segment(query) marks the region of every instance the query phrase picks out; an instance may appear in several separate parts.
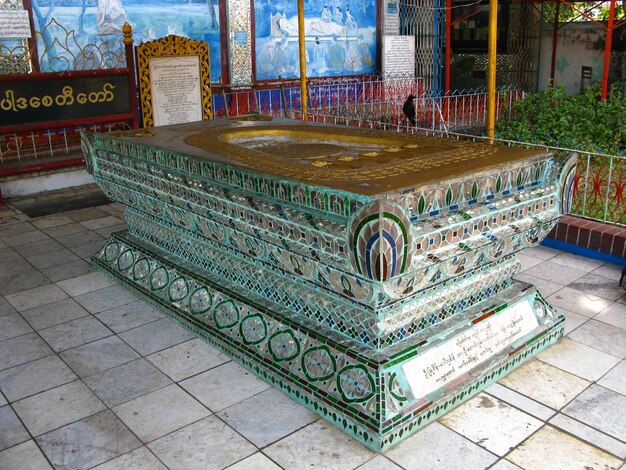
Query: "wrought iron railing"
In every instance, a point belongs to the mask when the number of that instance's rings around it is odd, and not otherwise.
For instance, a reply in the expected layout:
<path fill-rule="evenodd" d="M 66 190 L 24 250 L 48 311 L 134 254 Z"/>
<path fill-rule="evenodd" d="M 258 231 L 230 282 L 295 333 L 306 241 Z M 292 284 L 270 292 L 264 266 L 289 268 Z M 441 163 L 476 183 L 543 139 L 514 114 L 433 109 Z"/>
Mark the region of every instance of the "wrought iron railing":
<path fill-rule="evenodd" d="M 567 154 L 574 153 L 578 154 L 577 174 L 570 214 L 605 222 L 626 226 L 626 156 L 597 153 L 577 149 L 549 146 L 541 144 L 500 139 L 495 138 L 496 143 L 511 146 L 516 146 L 528 148 L 539 148 L 557 154 Z M 428 127 L 409 126 L 405 121 L 395 120 L 391 122 L 352 116 L 343 116 L 335 114 L 324 114 L 320 112 L 309 114 L 308 119 L 313 121 L 326 123 L 425 135 L 432 135 L 450 138 L 477 141 L 488 141 L 486 136 L 467 133 L 452 132 Z"/>

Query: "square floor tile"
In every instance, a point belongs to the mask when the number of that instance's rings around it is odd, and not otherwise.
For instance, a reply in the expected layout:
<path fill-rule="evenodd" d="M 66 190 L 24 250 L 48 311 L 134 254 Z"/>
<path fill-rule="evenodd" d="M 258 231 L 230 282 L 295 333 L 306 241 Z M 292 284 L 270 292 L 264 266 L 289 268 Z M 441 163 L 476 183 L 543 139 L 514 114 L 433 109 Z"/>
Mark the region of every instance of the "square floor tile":
<path fill-rule="evenodd" d="M 521 272 L 523 272 L 540 263 L 544 260 L 541 260 L 541 259 L 527 255 L 522 252 L 516 254 L 516 259 L 517 259 L 522 263 L 522 267 Z"/>
<path fill-rule="evenodd" d="M 521 252 L 526 255 L 535 257 L 543 260 L 547 260 L 563 252 L 556 249 L 541 245 L 540 245 L 525 249 Z"/>
<path fill-rule="evenodd" d="M 154 455 L 147 447 L 141 447 L 137 449 L 95 467 L 94 470 L 168 470 Z"/>
<path fill-rule="evenodd" d="M 36 219 L 31 222 L 33 226 L 37 227 L 39 229 L 45 229 L 73 222 L 66 215 L 62 214 L 56 214 L 51 216 L 43 217 Z"/>
<path fill-rule="evenodd" d="M 572 312 L 559 307 L 557 310 L 565 316 L 565 327 L 564 334 L 568 335 L 577 328 L 588 321 L 589 317 Z"/>
<path fill-rule="evenodd" d="M 73 348 L 80 345 L 108 336 L 112 335 L 111 331 L 93 316 L 87 316 L 64 323 L 42 330 L 39 332 L 46 342 L 57 352 Z"/>
<path fill-rule="evenodd" d="M 22 316 L 37 330 L 42 330 L 56 325 L 87 316 L 90 314 L 71 298 L 65 299 L 21 312 Z"/>
<path fill-rule="evenodd" d="M 402 470 L 402 468 L 398 466 L 386 457 L 382 455 L 378 455 L 370 460 L 364 464 L 358 467 L 358 470 Z"/>
<path fill-rule="evenodd" d="M 52 430 L 96 413 L 105 409 L 104 405 L 81 381 L 76 381 L 18 401 L 13 404 L 14 409 L 27 428 L 35 437 Z"/>
<path fill-rule="evenodd" d="M 64 280 L 57 283 L 57 285 L 71 296 L 76 296 L 97 290 L 114 285 L 115 281 L 112 279 L 99 272 L 92 272 L 73 278 Z"/>
<path fill-rule="evenodd" d="M 63 249 L 62 245 L 56 241 L 52 239 L 47 239 L 37 242 L 28 244 L 15 247 L 14 250 L 18 253 L 25 258 L 36 256 L 49 253 L 58 250 Z"/>
<path fill-rule="evenodd" d="M 563 414 L 559 413 L 550 420 L 549 424 L 564 431 L 573 436 L 621 458 L 626 458 L 626 443 L 622 442 L 578 421 Z"/>
<path fill-rule="evenodd" d="M 0 407 L 0 451 L 30 439 L 30 436 L 28 432 L 24 427 L 10 406 L 6 405 Z"/>
<path fill-rule="evenodd" d="M 157 440 L 147 445 L 160 460 L 164 462 L 169 469 L 176 470 L 195 470 L 222 469 L 252 454 L 256 451 L 255 447 L 221 421 L 216 416 L 209 416 Z"/>
<path fill-rule="evenodd" d="M 264 449 L 264 453 L 285 469 L 295 469 L 314 468 L 340 470 L 347 470 L 355 468 L 374 457 L 374 453 L 336 427 L 321 419 Z"/>
<path fill-rule="evenodd" d="M 47 285 L 45 286 L 39 287 L 13 294 L 7 295 L 6 298 L 13 306 L 16 310 L 21 311 L 27 310 L 46 304 L 52 303 L 69 297 L 69 296 L 56 285 Z"/>
<path fill-rule="evenodd" d="M 503 456 L 534 432 L 541 427 L 542 422 L 516 409 L 497 399 L 481 393 L 469 401 L 442 417 L 439 421 L 446 426 L 497 455 Z"/>
<path fill-rule="evenodd" d="M 589 317 L 594 316 L 611 304 L 610 300 L 598 296 L 590 293 L 585 293 L 568 286 L 557 292 L 549 296 L 547 300 L 550 304 L 559 309 L 561 308 L 575 313 Z"/>
<path fill-rule="evenodd" d="M 431 469 L 436 470 L 443 468 L 450 470 L 455 469 L 464 470 L 470 468 L 487 468 L 497 460 L 497 456 L 489 452 L 444 426 L 438 423 L 434 422 L 385 453 L 386 457 L 404 468 L 411 468 L 423 470 Z"/>
<path fill-rule="evenodd" d="M 41 470 L 52 469 L 52 468 L 33 440 L 28 441 L 0 452 L 0 468 L 10 470 L 14 469 L 25 470 Z"/>
<path fill-rule="evenodd" d="M 560 252 L 559 254 L 551 258 L 550 261 L 559 264 L 566 266 L 568 268 L 574 268 L 583 271 L 589 272 L 594 270 L 603 265 L 603 262 L 595 259 L 566 252 Z"/>
<path fill-rule="evenodd" d="M 31 263 L 36 269 L 43 269 L 79 260 L 79 258 L 73 252 L 63 247 L 62 249 L 38 255 L 26 257 L 27 261 Z"/>
<path fill-rule="evenodd" d="M 260 448 L 264 447 L 317 420 L 318 416 L 290 398 L 282 392 L 273 387 L 261 393 L 236 404 L 219 412 L 218 416 L 222 419 L 231 427 L 241 434 L 248 440 Z M 249 412 L 255 410 L 254 414 Z"/>
<path fill-rule="evenodd" d="M 198 338 L 196 338 L 150 355 L 145 358 L 151 362 L 176 382 L 205 371 L 229 361 L 230 359 L 202 340 Z"/>
<path fill-rule="evenodd" d="M 29 232 L 34 230 L 34 226 L 28 222 L 20 222 L 18 223 L 10 223 L 0 227 L 0 238 L 20 233 Z"/>
<path fill-rule="evenodd" d="M 524 364 L 499 381 L 499 383 L 539 402 L 557 410 L 564 406 L 589 386 L 590 382 L 546 363 L 533 359 Z"/>
<path fill-rule="evenodd" d="M 172 346 L 189 340 L 196 337 L 195 335 L 181 326 L 173 320 L 164 317 L 163 319 L 143 325 L 134 329 L 123 332 L 119 334 L 120 337 L 141 354 L 145 356 Z"/>
<path fill-rule="evenodd" d="M 50 238 L 48 235 L 41 231 L 37 230 L 32 230 L 34 231 L 25 232 L 18 234 L 8 236 L 1 239 L 9 246 L 12 247 L 16 247 L 22 245 L 30 244 L 44 240 L 49 240 Z"/>
<path fill-rule="evenodd" d="M 107 216 L 109 214 L 100 207 L 92 207 L 90 208 L 82 209 L 65 213 L 66 216 L 75 222 L 80 222 L 85 220 L 89 220 Z"/>
<path fill-rule="evenodd" d="M 64 351 L 60 355 L 65 362 L 81 377 L 86 377 L 134 360 L 140 357 L 136 352 L 120 339 L 116 336 L 111 336 L 71 349 Z"/>
<path fill-rule="evenodd" d="M 283 470 L 263 454 L 261 452 L 257 452 L 231 466 L 227 467 L 230 470 L 257 470 L 261 469 L 266 470 Z M 386 470 L 392 470 L 390 467 Z M 364 469 L 361 466 L 360 469 Z"/>
<path fill-rule="evenodd" d="M 175 430 L 183 427 L 209 415 L 211 412 L 177 385 L 173 384 L 155 391 L 113 408 L 118 417 L 145 443 L 150 442 Z"/>
<path fill-rule="evenodd" d="M 82 260 L 75 261 L 68 263 L 43 269 L 41 271 L 45 276 L 53 282 L 56 282 L 86 274 L 93 271 L 93 269 L 89 263 L 81 259 Z"/>
<path fill-rule="evenodd" d="M 51 284 L 51 281 L 37 270 L 29 270 L 24 272 L 10 275 L 10 276 L 0 279 L 0 294 L 4 295 L 8 295 L 24 291 Z"/>
<path fill-rule="evenodd" d="M 514 276 L 514 279 L 530 284 L 536 287 L 541 294 L 546 298 L 559 291 L 564 288 L 564 285 L 554 282 L 529 275 L 525 271 Z"/>
<path fill-rule="evenodd" d="M 616 365 L 620 359 L 587 346 L 568 338 L 563 338 L 549 348 L 543 351 L 537 356 L 539 360 L 590 381 L 596 381 Z"/>
<path fill-rule="evenodd" d="M 0 341 L 22 335 L 33 331 L 31 327 L 26 322 L 18 313 L 2 316 L 0 318 Z"/>
<path fill-rule="evenodd" d="M 0 342 L 0 370 L 16 366 L 52 354 L 52 349 L 35 333 L 29 333 L 24 335 L 9 339 Z"/>
<path fill-rule="evenodd" d="M 545 261 L 532 267 L 525 271 L 526 274 L 550 281 L 559 280 L 560 283 L 567 285 L 586 275 L 586 271 L 579 270 L 574 268 L 568 267 L 561 264 L 555 263 L 551 261 Z"/>
<path fill-rule="evenodd" d="M 20 257 L 14 260 L 10 261 L 5 258 L 5 254 L 0 254 L 0 279 L 5 279 L 16 275 L 25 273 L 32 272 L 33 268 L 32 265 L 22 258 Z"/>
<path fill-rule="evenodd" d="M 587 274 L 585 276 L 570 284 L 569 287 L 586 293 L 591 294 L 614 301 L 618 299 L 624 295 L 624 291 L 617 283 L 608 281 L 605 277 L 594 274 Z"/>
<path fill-rule="evenodd" d="M 88 377 L 83 380 L 109 407 L 116 406 L 141 396 L 172 383 L 170 379 L 157 368 L 144 359 L 137 359 L 137 360 L 126 363 Z"/>
<path fill-rule="evenodd" d="M 105 242 L 103 240 L 72 247 L 71 251 L 79 257 L 87 260 L 94 256 L 103 246 Z"/>
<path fill-rule="evenodd" d="M 616 264 L 610 263 L 604 263 L 593 271 L 592 272 L 593 274 L 605 277 L 613 280 L 617 283 L 621 276 L 621 272 L 623 267 Z"/>
<path fill-rule="evenodd" d="M 229 362 L 186 380 L 182 381 L 180 385 L 211 410 L 216 412 L 268 389 L 269 385 L 244 368 L 233 362 Z"/>
<path fill-rule="evenodd" d="M 485 389 L 485 393 L 490 395 L 530 415 L 543 421 L 545 421 L 557 413 L 552 409 L 516 391 L 502 385 L 498 383 L 494 383 Z"/>
<path fill-rule="evenodd" d="M 95 232 L 91 231 L 87 231 L 56 238 L 57 242 L 70 249 L 87 244 L 98 242 L 104 243 L 104 238 Z"/>
<path fill-rule="evenodd" d="M 111 411 L 106 410 L 40 436 L 36 440 L 45 454 L 56 469 L 68 469 L 88 468 L 116 457 L 141 446 L 140 442 L 116 416 Z"/>
<path fill-rule="evenodd" d="M 598 384 L 604 387 L 626 396 L 626 360 L 622 360 L 618 365 L 611 370 L 598 381 Z"/>
<path fill-rule="evenodd" d="M 123 305 L 137 300 L 137 296 L 120 286 L 111 286 L 109 287 L 84 294 L 75 297 L 75 300 L 90 312 L 93 313 L 97 313 Z"/>
<path fill-rule="evenodd" d="M 626 305 L 619 303 L 613 303 L 608 307 L 600 312 L 594 319 L 595 320 L 618 327 L 619 328 L 626 330 Z"/>
<path fill-rule="evenodd" d="M 45 229 L 42 230 L 51 237 L 56 238 L 62 237 L 73 234 L 86 231 L 88 230 L 88 228 L 78 223 L 69 223 Z"/>
<path fill-rule="evenodd" d="M 110 234 L 122 231 L 129 229 L 128 228 L 127 224 L 123 223 L 123 224 L 109 226 L 94 230 L 103 237 L 107 238 L 111 235 Z"/>
<path fill-rule="evenodd" d="M 621 329 L 592 319 L 581 326 L 569 335 L 570 338 L 578 342 L 620 358 L 626 358 L 626 330 Z"/>
<path fill-rule="evenodd" d="M 615 469 L 619 468 L 621 461 L 589 445 L 550 426 L 545 426 L 510 454 L 507 458 L 524 469 L 555 469 L 570 470 L 574 469 L 587 470 L 592 468 L 601 469 Z"/>
<path fill-rule="evenodd" d="M 564 413 L 588 425 L 614 437 L 622 441 L 626 442 L 626 420 L 624 419 L 623 412 L 626 408 L 626 396 L 620 394 L 613 391 L 597 385 L 593 385 L 580 395 L 562 411 Z"/>
<path fill-rule="evenodd" d="M 158 320 L 163 319 L 164 315 L 144 301 L 138 300 L 112 309 L 103 311 L 95 316 L 117 334 L 118 333 Z"/>
<path fill-rule="evenodd" d="M 107 216 L 88 220 L 83 221 L 79 222 L 86 227 L 92 230 L 101 229 L 107 227 L 118 225 L 124 222 L 118 218 L 108 215 Z"/>
<path fill-rule="evenodd" d="M 12 402 L 73 381 L 77 379 L 76 375 L 69 368 L 57 355 L 49 355 L 43 358 L 0 371 L 0 388 L 7 398 Z"/>

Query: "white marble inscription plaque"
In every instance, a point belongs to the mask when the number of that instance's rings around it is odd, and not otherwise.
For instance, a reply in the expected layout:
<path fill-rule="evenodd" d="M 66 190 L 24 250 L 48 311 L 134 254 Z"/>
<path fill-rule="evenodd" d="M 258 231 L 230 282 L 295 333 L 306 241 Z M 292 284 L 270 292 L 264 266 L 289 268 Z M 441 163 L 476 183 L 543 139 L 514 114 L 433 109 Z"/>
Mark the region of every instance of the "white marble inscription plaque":
<path fill-rule="evenodd" d="M 414 36 L 384 36 L 383 39 L 384 46 L 383 51 L 383 72 L 385 75 L 404 74 L 414 75 L 415 71 L 415 40 Z"/>
<path fill-rule="evenodd" d="M 447 384 L 504 349 L 512 343 L 528 334 L 538 327 L 538 322 L 528 301 L 525 300 L 478 323 L 470 329 L 431 349 L 402 366 L 405 375 L 415 397 L 420 398 Z"/>
<path fill-rule="evenodd" d="M 28 11 L 24 10 L 0 10 L 0 38 L 31 38 L 31 30 L 29 20 Z"/>
<path fill-rule="evenodd" d="M 202 120 L 202 111 L 199 56 L 178 56 L 176 57 L 152 57 L 149 62 L 153 110 L 154 126 L 193 122 Z"/>

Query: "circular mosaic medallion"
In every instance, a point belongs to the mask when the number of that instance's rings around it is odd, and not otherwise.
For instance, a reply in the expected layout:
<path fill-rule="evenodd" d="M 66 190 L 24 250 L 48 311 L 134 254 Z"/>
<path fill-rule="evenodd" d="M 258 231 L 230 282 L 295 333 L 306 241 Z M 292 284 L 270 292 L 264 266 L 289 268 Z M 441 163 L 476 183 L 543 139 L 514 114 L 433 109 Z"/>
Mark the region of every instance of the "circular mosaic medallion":
<path fill-rule="evenodd" d="M 182 277 L 178 277 L 170 284 L 169 291 L 169 296 L 172 301 L 178 301 L 183 299 L 187 296 L 189 292 L 189 288 L 186 280 Z"/>
<path fill-rule="evenodd" d="M 161 267 L 154 271 L 151 277 L 151 286 L 152 290 L 160 290 L 164 288 L 168 284 L 169 280 L 169 276 L 165 268 Z"/>
<path fill-rule="evenodd" d="M 298 356 L 300 349 L 300 345 L 298 341 L 291 330 L 281 330 L 272 335 L 269 341 L 269 350 L 273 357 L 277 361 L 282 361 L 291 360 Z"/>
<path fill-rule="evenodd" d="M 363 402 L 371 398 L 374 394 L 374 381 L 369 371 L 363 365 L 351 365 L 345 367 L 339 372 L 337 381 L 338 387 L 343 399 L 349 403 L 354 403 Z"/>
<path fill-rule="evenodd" d="M 314 381 L 322 381 L 330 379 L 334 374 L 336 370 L 336 363 L 334 357 L 326 346 L 309 348 L 302 356 L 301 362 L 303 371 L 309 380 Z"/>
<path fill-rule="evenodd" d="M 191 313 L 195 315 L 199 315 L 204 313 L 211 307 L 212 303 L 212 299 L 211 295 L 206 288 L 202 287 L 195 290 L 191 295 L 189 301 L 189 306 Z"/>
<path fill-rule="evenodd" d="M 118 268 L 123 271 L 130 269 L 134 263 L 134 255 L 131 251 L 127 249 L 127 250 L 123 251 L 119 257 L 117 261 Z"/>
<path fill-rule="evenodd" d="M 267 335 L 267 326 L 263 317 L 259 314 L 253 314 L 243 319 L 240 325 L 240 333 L 245 344 L 257 344 L 263 341 Z"/>
<path fill-rule="evenodd" d="M 108 244 L 104 251 L 104 257 L 107 262 L 111 262 L 113 261 L 119 256 L 120 250 L 118 243 L 114 242 L 113 242 L 109 244 Z"/>
<path fill-rule="evenodd" d="M 213 316 L 216 326 L 221 329 L 231 327 L 235 325 L 239 320 L 239 309 L 232 300 L 223 301 L 216 305 Z"/>
<path fill-rule="evenodd" d="M 139 280 L 143 279 L 149 275 L 150 271 L 150 266 L 149 262 L 146 258 L 142 258 L 136 262 L 133 268 L 133 276 L 135 280 Z"/>

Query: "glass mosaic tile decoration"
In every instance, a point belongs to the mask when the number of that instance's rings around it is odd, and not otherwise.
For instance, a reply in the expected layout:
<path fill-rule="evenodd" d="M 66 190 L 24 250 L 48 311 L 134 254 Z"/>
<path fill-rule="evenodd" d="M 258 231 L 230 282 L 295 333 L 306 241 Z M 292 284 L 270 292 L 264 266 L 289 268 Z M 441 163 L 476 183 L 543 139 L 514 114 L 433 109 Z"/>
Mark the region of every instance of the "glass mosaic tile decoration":
<path fill-rule="evenodd" d="M 107 134 L 83 133 L 82 142 L 90 172 L 109 197 L 124 204 L 128 231 L 113 234 L 93 260 L 95 265 L 270 383 L 378 452 L 385 450 L 469 398 L 563 335 L 564 317 L 549 306 L 533 286 L 512 279 L 521 267 L 514 253 L 539 243 L 570 204 L 575 158 L 559 159 L 541 152 L 277 119 L 258 120 L 253 117 L 210 121 Z"/>

